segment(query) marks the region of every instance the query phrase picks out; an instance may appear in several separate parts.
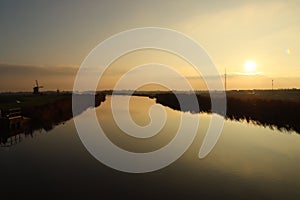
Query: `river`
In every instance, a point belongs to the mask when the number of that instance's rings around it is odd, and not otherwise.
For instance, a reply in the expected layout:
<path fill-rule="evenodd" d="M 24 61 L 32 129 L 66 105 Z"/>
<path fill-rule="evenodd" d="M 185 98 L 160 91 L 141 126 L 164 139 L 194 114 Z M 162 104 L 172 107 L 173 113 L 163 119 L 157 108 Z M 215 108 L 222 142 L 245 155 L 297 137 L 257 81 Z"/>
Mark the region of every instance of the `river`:
<path fill-rule="evenodd" d="M 21 142 L 10 147 L 0 147 L 1 191 L 1 196 L 8 198 L 19 197 L 60 198 L 98 198 L 161 199 L 280 199 L 298 199 L 300 195 L 300 136 L 294 132 L 286 132 L 241 121 L 226 120 L 221 136 L 210 154 L 203 159 L 197 157 L 211 118 L 211 114 L 183 113 L 190 118 L 200 118 L 200 122 L 196 137 L 192 144 L 180 158 L 165 168 L 150 173 L 133 174 L 117 171 L 106 166 L 93 157 L 85 148 L 78 136 L 73 119 L 56 126 L 51 131 L 39 130 L 30 135 L 22 135 Z M 175 135 L 179 125 L 181 112 L 164 106 L 167 116 L 167 120 L 165 125 L 157 135 L 147 139 L 134 138 L 122 132 L 114 122 L 111 111 L 111 96 L 107 96 L 106 101 L 96 108 L 97 117 L 103 129 L 110 140 L 121 148 L 135 152 L 147 152 L 159 149 L 168 143 Z M 130 111 L 132 118 L 137 124 L 144 126 L 151 122 L 148 113 L 150 107 L 155 104 L 155 100 L 145 97 L 132 97 L 130 103 Z M 120 105 L 117 109 L 119 115 L 125 115 L 124 108 Z M 123 96 L 116 96 L 117 100 L 122 101 Z M 90 112 L 94 108 L 89 108 L 86 113 Z"/>

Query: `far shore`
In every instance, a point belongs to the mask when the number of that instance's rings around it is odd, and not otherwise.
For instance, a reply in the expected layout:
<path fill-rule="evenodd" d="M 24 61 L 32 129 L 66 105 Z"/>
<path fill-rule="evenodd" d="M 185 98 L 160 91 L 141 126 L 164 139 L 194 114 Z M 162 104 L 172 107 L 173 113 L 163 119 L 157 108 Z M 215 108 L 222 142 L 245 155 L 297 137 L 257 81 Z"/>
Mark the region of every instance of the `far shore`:
<path fill-rule="evenodd" d="M 210 94 L 219 101 L 225 100 L 218 97 L 221 92 L 215 91 L 211 92 L 205 91 L 196 91 L 195 93 L 199 104 L 199 108 L 193 108 L 193 106 L 185 106 L 185 108 L 180 107 L 177 97 L 179 97 L 189 103 L 192 92 L 176 91 L 158 91 L 154 92 L 148 91 L 137 91 L 132 94 L 136 96 L 146 96 L 155 99 L 157 104 L 158 103 L 176 110 L 195 113 L 199 112 L 214 113 L 224 116 L 227 119 L 240 121 L 245 120 L 252 123 L 272 128 L 276 128 L 282 131 L 294 131 L 300 134 L 300 125 L 299 121 L 300 117 L 300 89 L 293 89 L 289 90 L 236 90 L 226 91 L 226 101 L 227 109 L 225 114 L 222 110 L 211 110 L 211 101 Z M 117 95 L 127 95 L 133 92 L 131 91 L 118 91 L 113 93 Z M 106 93 L 111 95 L 112 93 Z"/>
<path fill-rule="evenodd" d="M 211 110 L 211 102 L 210 95 L 216 96 L 220 92 L 216 91 L 210 93 L 206 91 L 195 91 L 199 106 L 199 110 L 193 110 L 193 108 L 181 108 L 177 99 L 178 95 L 187 101 L 192 92 L 176 91 L 132 91 L 128 90 L 114 91 L 109 90 L 96 92 L 96 97 L 94 92 L 88 92 L 81 94 L 76 94 L 85 99 L 91 96 L 95 96 L 94 104 L 79 101 L 80 109 L 75 115 L 79 114 L 89 107 L 99 106 L 105 99 L 105 95 L 126 95 L 143 96 L 153 98 L 158 103 L 176 110 L 193 113 L 197 112 L 216 113 L 223 116 L 227 119 L 236 120 L 243 120 L 265 126 L 274 127 L 281 130 L 295 131 L 300 134 L 300 126 L 299 122 L 300 114 L 300 89 L 293 89 L 289 90 L 238 90 L 226 91 L 226 95 L 227 109 L 226 113 L 218 112 L 218 110 Z M 44 92 L 37 95 L 30 93 L 0 93 L 0 107 L 1 113 L 0 118 L 4 118 L 11 108 L 20 108 L 22 111 L 22 115 L 31 119 L 38 128 L 51 129 L 54 125 L 72 118 L 73 114 L 72 109 L 72 92 Z"/>

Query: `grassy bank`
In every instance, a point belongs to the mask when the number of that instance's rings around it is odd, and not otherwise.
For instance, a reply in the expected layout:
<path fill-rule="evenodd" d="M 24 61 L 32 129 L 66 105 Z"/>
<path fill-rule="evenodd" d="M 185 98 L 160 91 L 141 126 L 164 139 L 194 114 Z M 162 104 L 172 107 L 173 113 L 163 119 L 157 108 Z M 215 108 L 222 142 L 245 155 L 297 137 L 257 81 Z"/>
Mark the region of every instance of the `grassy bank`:
<path fill-rule="evenodd" d="M 214 111 L 211 110 L 211 100 L 208 92 L 197 93 L 197 98 L 199 105 L 200 112 L 207 112 L 209 113 L 214 112 L 224 116 L 229 119 L 236 120 L 246 120 L 253 123 L 265 126 L 274 127 L 278 128 L 280 130 L 291 130 L 300 133 L 300 126 L 299 122 L 300 110 L 300 90 L 282 90 L 278 91 L 232 91 L 226 92 L 227 110 L 226 114 L 221 111 L 216 110 Z M 177 97 L 174 93 L 168 92 L 155 95 L 156 102 L 176 110 L 198 112 L 199 110 L 193 110 L 193 108 L 181 108 L 177 99 L 178 96 L 188 102 L 190 97 L 189 94 L 181 93 L 177 93 Z"/>
<path fill-rule="evenodd" d="M 63 93 L 59 94 L 55 93 L 49 93 L 47 94 L 38 95 L 26 94 L 8 94 L 0 95 L 0 108 L 4 117 L 7 112 L 8 114 L 8 109 L 17 107 L 21 108 L 22 114 L 24 116 L 30 118 L 30 127 L 25 127 L 32 131 L 39 129 L 50 130 L 56 125 L 70 119 L 75 115 L 79 114 L 89 107 L 99 106 L 105 99 L 105 94 L 90 95 L 86 94 L 82 95 L 76 95 L 78 105 L 78 109 L 76 113 L 73 113 L 72 108 L 72 93 Z M 95 100 L 93 105 L 93 100 Z"/>

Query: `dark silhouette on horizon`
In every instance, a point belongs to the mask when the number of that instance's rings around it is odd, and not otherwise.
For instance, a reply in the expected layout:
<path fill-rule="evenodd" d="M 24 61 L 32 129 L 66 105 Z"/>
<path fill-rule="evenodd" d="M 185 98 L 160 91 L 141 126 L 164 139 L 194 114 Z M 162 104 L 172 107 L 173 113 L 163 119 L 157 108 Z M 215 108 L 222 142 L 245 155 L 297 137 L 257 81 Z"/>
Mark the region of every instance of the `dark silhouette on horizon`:
<path fill-rule="evenodd" d="M 208 113 L 216 113 L 223 116 L 227 119 L 240 121 L 245 120 L 249 123 L 252 123 L 273 129 L 276 128 L 281 131 L 294 131 L 300 134 L 299 114 L 300 112 L 300 90 L 291 90 L 287 91 L 226 91 L 227 112 L 216 110 L 211 111 L 211 100 L 208 92 L 199 92 L 196 94 L 199 106 L 194 107 L 191 101 L 190 93 L 186 92 L 135 92 L 133 96 L 144 96 L 155 99 L 157 104 L 158 103 L 179 111 L 195 113 L 203 112 Z M 80 114 L 89 107 L 98 107 L 105 99 L 106 95 L 112 95 L 111 91 L 105 91 L 96 93 L 96 96 L 92 94 L 78 94 L 76 102 L 72 102 L 72 93 L 60 94 L 61 97 L 43 104 L 30 104 L 22 107 L 22 115 L 28 118 L 23 121 L 19 121 L 13 126 L 7 125 L 8 121 L 0 120 L 0 144 L 4 146 L 9 143 L 12 145 L 19 140 L 22 140 L 21 135 L 29 135 L 33 136 L 34 131 L 41 130 L 50 131 L 56 126 L 71 119 L 75 116 Z M 128 95 L 127 91 L 119 91 L 113 95 Z M 216 102 L 225 100 L 219 97 L 216 91 L 215 94 Z M 73 113 L 72 108 L 72 103 L 78 108 L 77 113 Z M 180 107 L 179 102 L 177 98 L 184 102 L 183 107 Z M 42 96 L 44 99 L 48 98 L 47 94 Z"/>
<path fill-rule="evenodd" d="M 200 112 L 212 113 L 216 113 L 222 115 L 227 119 L 240 121 L 245 120 L 249 123 L 249 122 L 266 127 L 275 128 L 281 131 L 294 131 L 300 134 L 300 125 L 299 121 L 300 111 L 300 100 L 299 96 L 300 92 L 299 92 L 292 98 L 288 100 L 283 100 L 279 98 L 269 97 L 271 98 L 264 98 L 258 95 L 256 96 L 250 93 L 241 96 L 233 95 L 227 95 L 226 102 L 227 100 L 227 111 L 225 115 L 222 111 L 217 110 L 213 111 L 211 109 L 211 100 L 209 94 L 197 94 L 197 99 L 198 99 Z M 175 110 L 186 111 L 199 113 L 199 110 L 195 110 L 192 108 L 181 108 L 175 94 L 170 92 L 162 94 L 158 94 L 152 97 L 156 99 L 156 102 L 169 107 Z M 186 101 L 189 101 L 189 95 L 180 93 L 176 95 L 178 96 Z M 218 101 L 223 99 L 217 99 Z"/>
<path fill-rule="evenodd" d="M 98 107 L 105 99 L 105 95 L 101 94 L 93 95 L 77 95 L 78 99 L 78 109 L 76 114 L 72 112 L 72 94 L 68 94 L 52 102 L 40 105 L 27 105 L 22 108 L 22 116 L 19 116 L 17 120 L 10 118 L 2 118 L 0 121 L 0 146 L 11 146 L 21 141 L 22 141 L 22 135 L 29 136 L 27 135 L 33 136 L 34 131 L 39 130 L 44 130 L 48 132 L 58 125 L 67 121 L 80 114 L 85 110 L 90 107 Z M 92 104 L 92 100 L 95 99 L 95 104 Z"/>
<path fill-rule="evenodd" d="M 39 90 L 41 90 L 39 89 L 44 87 L 39 85 L 37 79 L 35 82 L 36 84 L 33 88 L 33 94 L 37 94 L 35 95 L 40 94 L 41 94 Z"/>

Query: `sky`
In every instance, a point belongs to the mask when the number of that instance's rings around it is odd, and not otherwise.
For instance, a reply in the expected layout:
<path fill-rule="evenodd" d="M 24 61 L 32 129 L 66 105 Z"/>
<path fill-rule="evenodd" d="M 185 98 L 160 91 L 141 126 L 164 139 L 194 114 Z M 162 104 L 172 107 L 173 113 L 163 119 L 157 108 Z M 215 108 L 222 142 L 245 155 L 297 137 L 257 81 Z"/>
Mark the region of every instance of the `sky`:
<path fill-rule="evenodd" d="M 132 28 L 149 27 L 161 27 L 176 30 L 194 39 L 206 50 L 221 74 L 227 71 L 227 89 L 270 89 L 272 80 L 274 80 L 274 88 L 300 88 L 300 5 L 298 0 L 287 0 L 245 1 L 233 0 L 221 1 L 215 0 L 205 1 L 197 0 L 183 1 L 179 0 L 161 1 L 156 0 L 148 1 L 144 0 L 134 1 L 70 1 L 66 0 L 62 1 L 27 1 L 1 0 L 0 5 L 0 92 L 17 91 L 31 91 L 36 79 L 44 86 L 44 90 L 72 90 L 75 77 L 78 69 L 86 57 L 99 43 L 115 34 Z M 125 72 L 131 69 L 136 65 L 157 62 L 169 65 L 173 67 L 188 78 L 195 89 L 206 89 L 203 80 L 196 79 L 197 75 L 189 63 L 175 56 L 165 52 L 145 50 L 124 55 L 113 63 L 99 83 L 99 89 L 112 89 L 120 76 Z M 256 66 L 250 70 L 246 65 L 250 60 Z M 142 78 L 151 74 L 137 74 L 136 78 Z M 173 80 L 171 76 L 164 78 Z"/>

